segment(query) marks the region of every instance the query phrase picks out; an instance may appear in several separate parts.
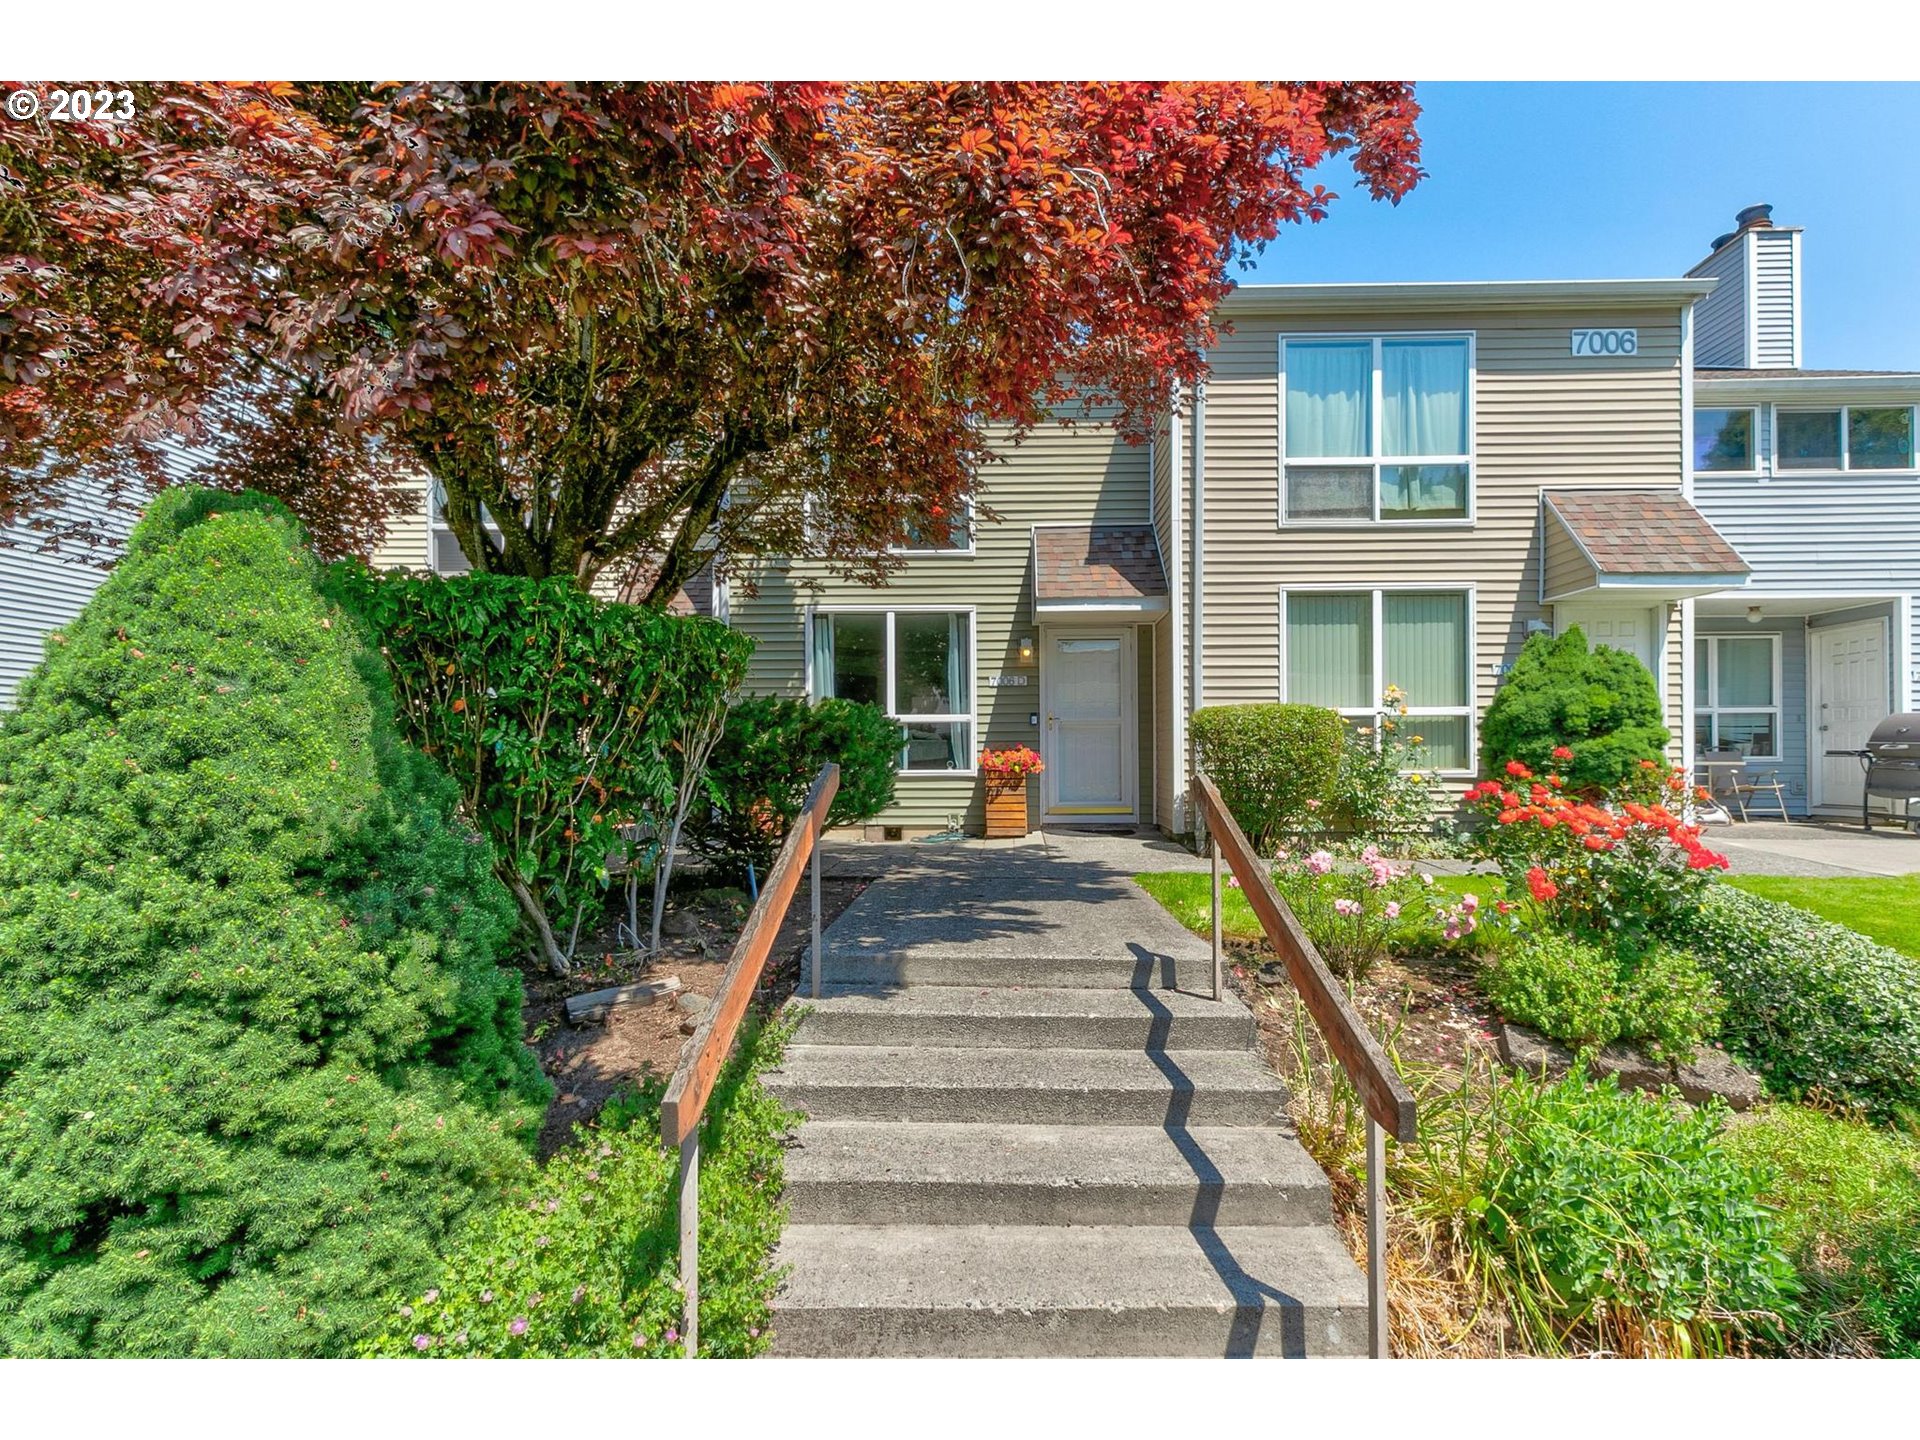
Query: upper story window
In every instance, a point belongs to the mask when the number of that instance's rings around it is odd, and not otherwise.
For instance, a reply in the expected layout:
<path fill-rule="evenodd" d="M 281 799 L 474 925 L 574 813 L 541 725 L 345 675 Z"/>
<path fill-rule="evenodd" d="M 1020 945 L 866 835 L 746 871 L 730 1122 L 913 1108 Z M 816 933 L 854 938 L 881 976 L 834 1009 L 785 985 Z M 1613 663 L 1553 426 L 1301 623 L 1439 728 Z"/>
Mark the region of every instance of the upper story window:
<path fill-rule="evenodd" d="M 1282 520 L 1286 523 L 1323 524 L 1460 521 L 1472 518 L 1471 340 L 1465 334 L 1290 339 L 1283 345 L 1284 383 Z"/>
<path fill-rule="evenodd" d="M 1850 407 L 1776 409 L 1775 421 L 1775 467 L 1782 471 L 1839 471 L 1904 470 L 1914 468 L 1914 412 L 1912 407 Z"/>
<path fill-rule="evenodd" d="M 428 521 L 429 567 L 434 573 L 445 576 L 467 574 L 472 568 L 471 563 L 445 517 L 445 492 L 437 480 L 429 485 Z M 489 511 L 482 506 L 482 524 L 489 536 L 499 538 L 500 531 Z"/>
<path fill-rule="evenodd" d="M 1756 409 L 1740 408 L 1696 409 L 1694 413 L 1694 468 L 1696 472 L 1752 472 L 1757 468 Z"/>
<path fill-rule="evenodd" d="M 966 555 L 974 552 L 972 499 L 967 496 L 955 512 L 943 518 L 933 533 L 924 535 L 910 520 L 906 524 L 906 538 L 903 544 L 891 547 L 892 553 L 912 555 Z"/>

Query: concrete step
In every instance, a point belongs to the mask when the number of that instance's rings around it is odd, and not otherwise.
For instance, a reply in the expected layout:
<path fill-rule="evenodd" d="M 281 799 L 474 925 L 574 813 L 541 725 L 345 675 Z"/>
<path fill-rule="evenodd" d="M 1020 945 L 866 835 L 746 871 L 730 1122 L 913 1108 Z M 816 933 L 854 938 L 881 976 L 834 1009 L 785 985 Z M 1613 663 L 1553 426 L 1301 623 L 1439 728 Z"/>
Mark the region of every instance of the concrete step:
<path fill-rule="evenodd" d="M 1044 1050 L 796 1044 L 789 1046 L 782 1068 L 766 1077 L 767 1086 L 784 1101 L 816 1119 L 1058 1125 L 1245 1126 L 1274 1124 L 1282 1118 L 1289 1092 L 1249 1051 L 1136 1052 L 1112 1050 Z"/>
<path fill-rule="evenodd" d="M 908 989 L 830 989 L 818 1000 L 803 1000 L 812 1010 L 795 1038 L 805 1044 L 914 1045 L 981 1048 L 1214 1050 L 1251 1049 L 1255 1037 L 1253 1018 L 1239 998 L 1230 995 L 1218 1001 L 1177 991 L 1133 989 L 1009 988 L 989 989 L 933 986 Z"/>
<path fill-rule="evenodd" d="M 920 946 L 910 952 L 836 951 L 829 942 L 822 985 L 873 988 L 913 986 L 1028 987 L 1182 990 L 1195 995 L 1212 995 L 1211 956 L 1160 952 L 1143 945 L 1133 945 L 1119 952 L 1033 956 L 1008 956 L 985 953 L 978 949 L 943 951 L 933 946 Z M 803 963 L 802 994 L 811 986 L 810 959 Z"/>
<path fill-rule="evenodd" d="M 1272 1226 L 1327 1225 L 1332 1220 L 1328 1181 L 1286 1127 L 1207 1127 L 1174 1131 L 1148 1126 L 1062 1126 L 814 1121 L 800 1127 L 786 1159 L 786 1195 L 792 1224 Z"/>
<path fill-rule="evenodd" d="M 1365 1353 L 1367 1325 L 1365 1280 L 1331 1227 L 1227 1227 L 1215 1229 L 1133 1226 L 856 1226 L 800 1224 L 787 1228 L 775 1262 L 793 1268 L 774 1304 L 775 1354 L 797 1356 L 1291 1356 Z"/>

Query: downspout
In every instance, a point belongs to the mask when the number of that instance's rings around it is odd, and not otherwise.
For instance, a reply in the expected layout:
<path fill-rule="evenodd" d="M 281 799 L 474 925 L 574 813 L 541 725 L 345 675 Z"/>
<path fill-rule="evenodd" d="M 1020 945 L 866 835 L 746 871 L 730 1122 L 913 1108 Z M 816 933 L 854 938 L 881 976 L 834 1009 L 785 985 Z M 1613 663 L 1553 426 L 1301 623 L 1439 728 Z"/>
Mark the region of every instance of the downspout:
<path fill-rule="evenodd" d="M 1189 714 L 1201 708 L 1204 702 L 1204 648 L 1205 392 L 1205 383 L 1201 382 L 1193 387 L 1192 415 L 1190 421 L 1192 508 L 1190 538 L 1190 606 L 1189 611 L 1190 691 Z M 1204 828 L 1197 822 L 1194 830 L 1198 836 Z M 1198 822 L 1201 818 L 1196 809 L 1193 818 Z"/>
<path fill-rule="evenodd" d="M 1688 302 L 1681 310 L 1681 468 L 1683 497 L 1691 504 L 1694 496 L 1694 453 L 1695 437 L 1694 403 L 1695 302 Z M 1695 727 L 1695 597 L 1687 596 L 1679 600 L 1679 624 L 1680 716 L 1675 745 L 1680 763 L 1689 764 Z M 1664 703 L 1667 691 L 1665 674 L 1660 678 Z M 1663 702 L 1663 716 L 1668 712 Z"/>

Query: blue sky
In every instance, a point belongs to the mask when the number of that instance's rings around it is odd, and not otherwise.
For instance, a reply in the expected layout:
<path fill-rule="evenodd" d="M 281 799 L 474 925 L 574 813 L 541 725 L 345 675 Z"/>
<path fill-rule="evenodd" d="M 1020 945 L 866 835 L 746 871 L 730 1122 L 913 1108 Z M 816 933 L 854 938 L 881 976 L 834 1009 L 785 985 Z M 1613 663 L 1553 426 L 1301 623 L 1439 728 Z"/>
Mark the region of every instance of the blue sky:
<path fill-rule="evenodd" d="M 1746 204 L 1771 203 L 1775 224 L 1803 226 L 1804 363 L 1811 368 L 1920 369 L 1920 85 L 1816 84 L 1426 84 L 1418 85 L 1426 178 L 1397 208 L 1366 198 L 1343 163 L 1327 167 L 1322 182 L 1342 194 L 1322 225 L 1289 229 L 1240 280 L 1281 282 L 1628 277 L 1684 274 Z"/>

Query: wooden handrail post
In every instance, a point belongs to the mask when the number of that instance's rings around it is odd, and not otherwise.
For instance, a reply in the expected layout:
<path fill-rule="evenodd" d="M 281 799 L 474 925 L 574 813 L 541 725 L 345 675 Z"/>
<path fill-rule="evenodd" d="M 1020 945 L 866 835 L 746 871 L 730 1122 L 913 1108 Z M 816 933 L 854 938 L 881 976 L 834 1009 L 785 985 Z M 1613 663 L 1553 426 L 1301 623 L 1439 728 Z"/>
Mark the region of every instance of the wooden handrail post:
<path fill-rule="evenodd" d="M 698 1358 L 698 1179 L 700 1152 L 699 1129 L 697 1124 L 681 1142 L 679 1149 L 679 1185 L 680 1277 L 683 1294 L 682 1338 L 685 1358 Z"/>
<path fill-rule="evenodd" d="M 1221 1000 L 1223 987 L 1221 850 L 1217 837 L 1209 833 L 1209 848 L 1211 859 L 1211 906 L 1212 910 L 1211 931 L 1213 999 Z"/>
<path fill-rule="evenodd" d="M 1366 1161 L 1368 1269 L 1370 1358 L 1389 1358 L 1385 1229 L 1385 1133 L 1369 1114 L 1366 1120 Z"/>

